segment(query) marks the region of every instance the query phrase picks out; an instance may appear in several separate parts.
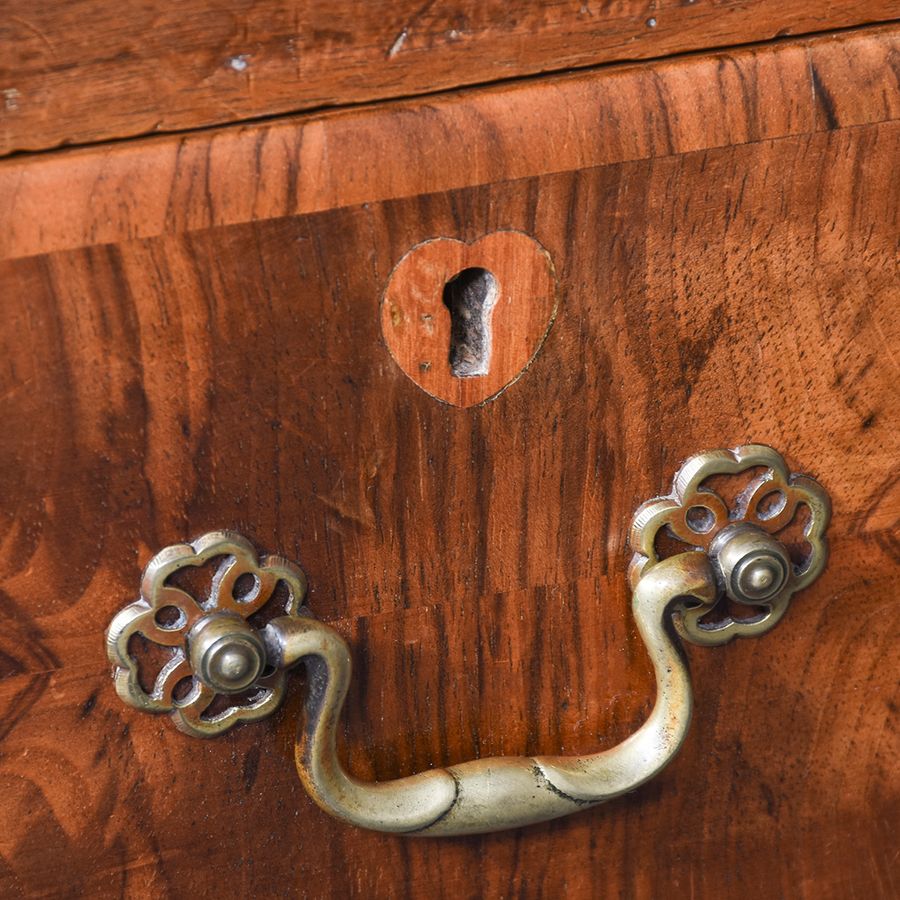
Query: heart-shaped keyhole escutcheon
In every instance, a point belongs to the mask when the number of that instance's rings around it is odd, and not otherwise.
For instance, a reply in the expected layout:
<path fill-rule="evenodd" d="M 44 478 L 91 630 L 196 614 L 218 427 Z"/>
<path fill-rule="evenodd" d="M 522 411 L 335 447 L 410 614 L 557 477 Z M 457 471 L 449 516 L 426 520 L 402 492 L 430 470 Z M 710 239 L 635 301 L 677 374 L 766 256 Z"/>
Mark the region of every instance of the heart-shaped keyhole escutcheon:
<path fill-rule="evenodd" d="M 382 302 L 381 321 L 386 344 L 395 361 L 408 377 L 431 396 L 458 407 L 467 407 L 491 400 L 520 377 L 537 354 L 549 332 L 557 311 L 557 279 L 550 256 L 538 242 L 520 231 L 493 232 L 469 244 L 452 238 L 437 238 L 417 245 L 404 255 L 391 274 Z"/>

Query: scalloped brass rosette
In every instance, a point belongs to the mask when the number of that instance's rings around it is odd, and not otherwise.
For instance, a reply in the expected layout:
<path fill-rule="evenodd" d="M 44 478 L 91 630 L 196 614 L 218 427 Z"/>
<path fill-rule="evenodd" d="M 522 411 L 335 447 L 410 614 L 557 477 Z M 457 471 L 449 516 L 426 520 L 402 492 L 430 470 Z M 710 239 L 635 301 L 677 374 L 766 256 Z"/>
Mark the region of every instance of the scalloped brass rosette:
<path fill-rule="evenodd" d="M 821 572 L 827 559 L 826 529 L 830 518 L 830 502 L 823 488 L 809 476 L 790 473 L 783 457 L 770 447 L 753 443 L 730 450 L 718 450 L 697 454 L 686 461 L 674 477 L 672 494 L 645 502 L 634 515 L 629 542 L 635 553 L 629 571 L 632 587 L 663 558 L 657 544 L 662 531 L 683 545 L 682 550 L 693 548 L 706 551 L 715 560 L 721 560 L 720 550 L 731 536 L 750 535 L 773 546 L 764 536 L 775 538 L 795 521 L 804 506 L 808 512 L 803 534 L 807 548 L 803 558 L 786 560 L 782 578 L 777 561 L 771 565 L 773 591 L 754 597 L 749 585 L 725 578 L 720 564 L 718 568 L 723 595 L 737 602 L 757 607 L 757 614 L 743 620 L 727 615 L 720 621 L 708 625 L 702 621 L 712 609 L 704 605 L 685 609 L 677 623 L 683 635 L 696 644 L 719 645 L 739 636 L 757 636 L 771 629 L 785 613 L 793 594 L 810 584 Z M 708 482 L 718 476 L 734 476 L 756 469 L 764 470 L 748 480 L 748 484 L 730 505 Z M 756 571 L 746 573 L 761 578 L 759 563 Z M 773 550 L 773 556 L 785 556 Z"/>
<path fill-rule="evenodd" d="M 283 700 L 287 671 L 267 665 L 265 648 L 257 631 L 245 621 L 269 601 L 280 581 L 287 588 L 282 614 L 292 618 L 302 614 L 307 580 L 298 566 L 276 555 L 259 559 L 252 545 L 240 535 L 223 531 L 208 533 L 192 543 L 169 546 L 152 558 L 143 574 L 139 599 L 122 609 L 114 618 L 107 632 L 107 652 L 113 664 L 116 690 L 125 702 L 147 712 L 169 712 L 180 730 L 199 736 L 214 736 L 242 721 L 255 721 L 272 713 Z M 169 654 L 149 690 L 142 687 L 140 663 L 129 647 L 134 637 L 141 637 Z M 218 561 L 207 591 L 196 597 L 174 583 L 180 573 Z M 247 591 L 240 591 L 241 581 L 250 583 Z"/>

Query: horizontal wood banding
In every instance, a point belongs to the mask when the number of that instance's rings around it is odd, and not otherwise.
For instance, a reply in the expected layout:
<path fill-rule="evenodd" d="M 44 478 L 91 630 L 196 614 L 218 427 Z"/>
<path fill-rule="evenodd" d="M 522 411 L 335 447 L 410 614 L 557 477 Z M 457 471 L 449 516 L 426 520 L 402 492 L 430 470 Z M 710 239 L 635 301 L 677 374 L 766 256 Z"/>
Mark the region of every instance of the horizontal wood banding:
<path fill-rule="evenodd" d="M 584 73 L 260 125 L 235 127 L 178 138 L 171 137 L 0 162 L 0 257 L 16 257 L 318 211 L 583 168 L 893 120 L 900 118 L 900 84 L 890 61 L 900 45 L 898 32 L 882 29 L 645 65 L 625 66 L 596 73 Z"/>
<path fill-rule="evenodd" d="M 65 2 L 0 0 L 0 154 L 103 141 L 151 133 L 181 131 L 315 108 L 379 100 L 615 61 L 640 59 L 862 25 L 898 17 L 894 0 L 687 0 L 620 0 L 616 3 L 515 0 L 459 0 L 451 4 L 423 3 L 419 0 L 359 3 L 354 0 L 261 0 L 223 4 L 197 0 L 69 0 Z"/>

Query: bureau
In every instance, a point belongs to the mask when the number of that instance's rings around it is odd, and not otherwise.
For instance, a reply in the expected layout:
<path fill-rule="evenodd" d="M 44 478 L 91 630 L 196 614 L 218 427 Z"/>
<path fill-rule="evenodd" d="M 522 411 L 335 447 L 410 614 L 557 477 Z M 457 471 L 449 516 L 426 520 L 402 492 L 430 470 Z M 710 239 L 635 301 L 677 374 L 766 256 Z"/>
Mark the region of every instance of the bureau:
<path fill-rule="evenodd" d="M 900 148 L 896 3 L 697 3 L 405 5 L 234 4 L 226 16 L 204 4 L 47 4 L 11 12 L 0 32 L 16 63 L 0 71 L 0 293 L 2 316 L 0 491 L 0 891 L 4 896 L 893 897 L 898 891 L 897 603 Z M 290 674 L 283 705 L 269 717 L 200 741 L 121 702 L 103 638 L 115 614 L 141 595 L 141 572 L 162 548 L 224 529 L 303 567 L 309 610 L 348 643 L 355 668 L 338 731 L 338 756 L 358 779 L 384 781 L 482 758 L 587 754 L 614 748 L 649 719 L 657 692 L 653 663 L 630 610 L 630 522 L 641 502 L 667 493 L 678 468 L 697 452 L 753 444 L 776 447 L 792 471 L 810 473 L 832 499 L 828 565 L 765 638 L 688 649 L 694 716 L 680 753 L 655 779 L 601 806 L 545 823 L 487 834 L 420 839 L 362 829 L 331 818 L 308 797 L 295 767 L 296 726 L 316 675 Z M 473 338 L 462 325 L 473 298 L 494 310 L 487 331 Z M 154 649 L 139 639 L 127 647 L 152 665 Z"/>

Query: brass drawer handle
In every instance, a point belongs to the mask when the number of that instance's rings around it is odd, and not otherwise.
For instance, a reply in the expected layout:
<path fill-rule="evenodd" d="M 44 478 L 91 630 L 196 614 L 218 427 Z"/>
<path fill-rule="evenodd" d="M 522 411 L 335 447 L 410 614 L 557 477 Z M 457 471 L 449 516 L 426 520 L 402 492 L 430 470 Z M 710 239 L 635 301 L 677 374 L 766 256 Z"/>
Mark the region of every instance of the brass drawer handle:
<path fill-rule="evenodd" d="M 735 637 L 762 635 L 781 619 L 792 595 L 818 577 L 828 557 L 824 533 L 831 511 L 822 487 L 808 477 L 789 474 L 782 457 L 768 446 L 749 445 L 730 451 L 714 451 L 691 457 L 677 473 L 672 494 L 643 504 L 635 515 L 629 540 L 634 551 L 630 572 L 633 611 L 655 671 L 658 692 L 652 714 L 636 732 L 611 750 L 579 757 L 547 756 L 480 759 L 383 783 L 363 783 L 345 772 L 336 754 L 336 728 L 351 677 L 351 651 L 335 630 L 313 618 L 303 604 L 306 582 L 299 567 L 277 556 L 259 559 L 247 540 L 229 532 L 209 533 L 193 543 L 167 547 L 151 560 L 144 573 L 140 599 L 123 609 L 111 623 L 106 639 L 118 692 L 125 702 L 146 711 L 171 713 L 177 725 L 188 734 L 208 736 L 271 713 L 283 697 L 286 671 L 302 659 L 310 675 L 305 716 L 297 732 L 296 763 L 305 788 L 322 809 L 350 823 L 375 830 L 420 835 L 448 835 L 496 831 L 559 817 L 629 792 L 656 775 L 673 759 L 686 735 L 692 710 L 691 681 L 677 635 L 704 646 L 723 644 Z M 171 653 L 150 690 L 143 689 L 130 642 L 138 634 Z M 176 582 L 179 575 L 222 557 L 207 596 L 197 599 Z M 729 505 L 707 482 L 712 478 L 738 474 L 757 467 L 765 469 Z M 272 597 L 278 584 L 286 586 L 285 612 L 258 631 L 246 620 Z M 800 506 L 808 511 L 800 538 L 805 552 L 792 552 L 776 536 L 797 521 Z M 727 615 L 711 624 L 710 615 L 729 600 L 755 608 L 756 614 L 744 619 Z M 657 538 L 662 531 L 691 549 L 663 558 Z"/>

